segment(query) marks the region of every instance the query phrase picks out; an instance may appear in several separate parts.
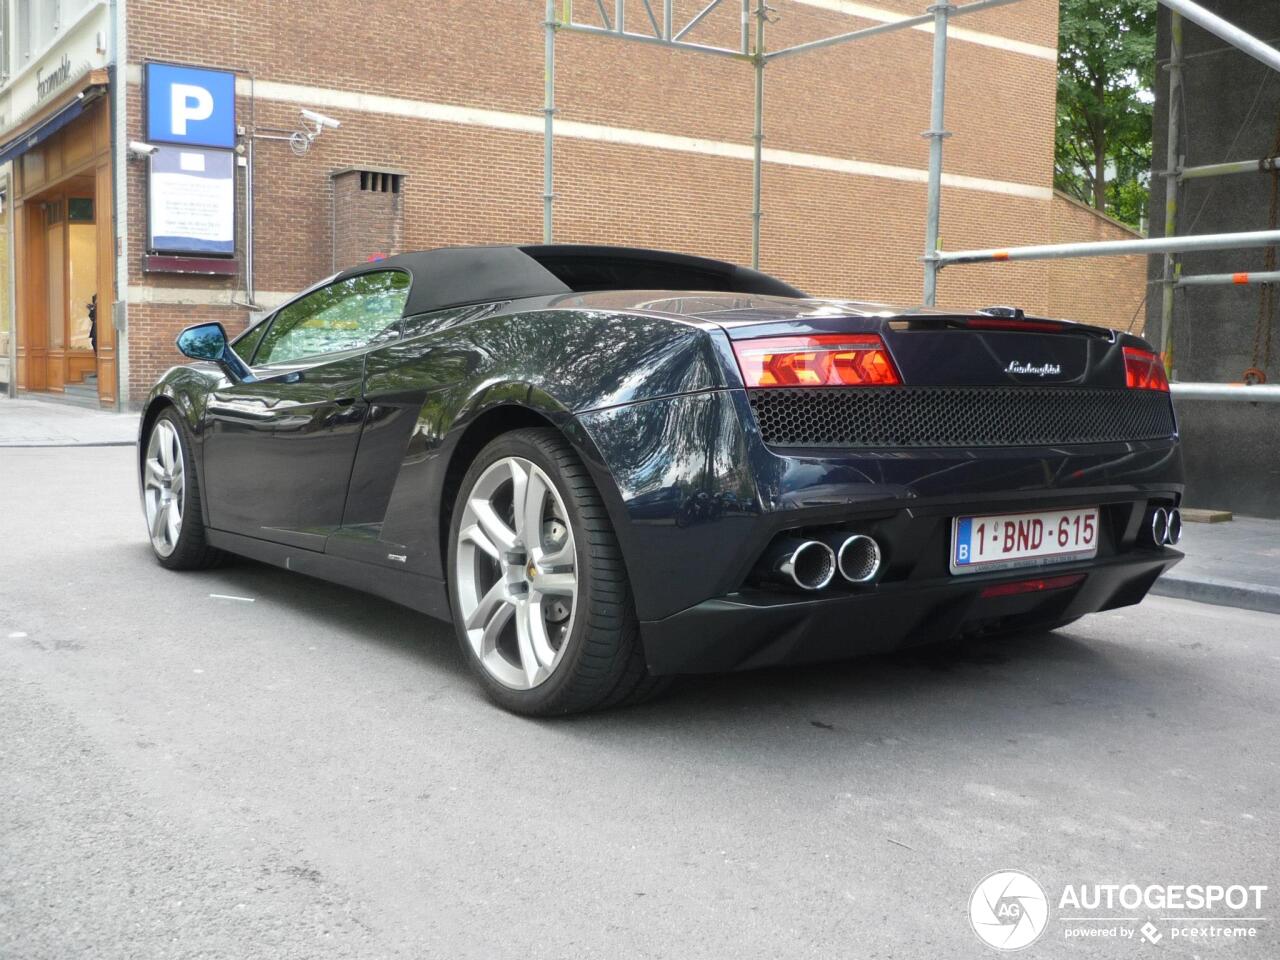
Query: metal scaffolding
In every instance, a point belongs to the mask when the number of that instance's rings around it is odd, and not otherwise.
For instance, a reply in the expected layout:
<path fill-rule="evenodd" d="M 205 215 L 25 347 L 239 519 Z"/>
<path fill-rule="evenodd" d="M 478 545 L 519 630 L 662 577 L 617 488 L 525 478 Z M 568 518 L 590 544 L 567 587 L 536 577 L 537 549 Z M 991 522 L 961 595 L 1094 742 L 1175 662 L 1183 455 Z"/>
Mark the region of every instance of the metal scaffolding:
<path fill-rule="evenodd" d="M 1183 180 L 1276 170 L 1280 157 L 1183 168 L 1178 150 L 1182 59 L 1182 21 L 1184 17 L 1274 69 L 1280 70 L 1280 52 L 1191 0 L 1157 0 L 1172 11 L 1167 160 L 1164 237 L 1139 240 L 1091 242 L 951 252 L 938 249 L 944 143 L 950 134 L 945 128 L 946 63 L 949 21 L 955 17 L 1014 3 L 1020 0 L 977 0 L 959 5 L 939 0 L 926 13 L 769 51 L 764 40 L 772 11 L 766 0 L 711 0 L 683 24 L 676 26 L 675 0 L 630 0 L 599 0 L 592 2 L 601 24 L 575 21 L 572 0 L 545 0 L 544 175 L 544 243 L 553 241 L 555 77 L 556 35 L 561 32 L 601 36 L 749 62 L 754 71 L 754 97 L 752 201 L 752 266 L 759 269 L 764 129 L 765 67 L 770 61 L 906 29 L 932 25 L 933 39 L 930 126 L 922 135 L 930 140 L 925 233 L 923 303 L 935 305 L 938 275 L 945 266 L 969 263 L 1148 254 L 1163 254 L 1160 350 L 1168 370 L 1172 372 L 1171 322 L 1176 289 L 1194 285 L 1274 283 L 1280 273 L 1268 272 L 1183 276 L 1176 255 L 1181 252 L 1280 246 L 1280 230 L 1176 237 L 1178 187 Z M 732 6 L 740 7 L 738 42 L 731 48 L 686 39 L 711 13 Z M 1280 402 L 1280 389 L 1221 390 L 1214 384 L 1174 384 L 1176 394 L 1198 398 Z M 628 24 L 628 12 L 635 14 L 636 30 Z"/>
<path fill-rule="evenodd" d="M 1014 3 L 1021 0 L 977 0 L 957 6 L 946 0 L 933 4 L 927 13 L 770 51 L 766 47 L 766 30 L 773 12 L 766 0 L 711 0 L 677 30 L 675 22 L 675 0 L 632 0 L 631 12 L 638 10 L 639 30 L 628 29 L 628 0 L 593 0 L 602 24 L 581 23 L 573 19 L 573 0 L 546 0 L 545 33 L 543 242 L 552 242 L 554 199 L 555 38 L 559 31 L 602 36 L 739 60 L 752 65 L 754 77 L 752 228 L 752 267 L 759 269 L 764 127 L 765 65 L 774 60 L 932 23 L 934 35 L 930 128 L 923 133 L 930 141 L 925 258 L 936 249 L 940 217 L 943 141 L 951 134 L 944 129 L 945 82 L 948 22 L 951 18 Z M 692 42 L 684 38 L 716 9 L 736 4 L 741 8 L 738 44 L 732 48 Z M 925 300 L 932 303 L 937 270 L 925 269 Z"/>

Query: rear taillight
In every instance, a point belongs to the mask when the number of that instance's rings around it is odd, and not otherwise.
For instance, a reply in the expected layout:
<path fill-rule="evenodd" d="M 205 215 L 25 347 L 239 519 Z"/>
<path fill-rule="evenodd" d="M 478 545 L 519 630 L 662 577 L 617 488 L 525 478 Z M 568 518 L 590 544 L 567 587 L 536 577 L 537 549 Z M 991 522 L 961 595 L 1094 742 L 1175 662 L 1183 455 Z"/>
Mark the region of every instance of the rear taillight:
<path fill-rule="evenodd" d="M 890 386 L 902 383 L 897 370 L 881 338 L 874 334 L 824 334 L 739 341 L 732 344 L 746 387 Z"/>
<path fill-rule="evenodd" d="M 1143 389 L 1169 392 L 1169 385 L 1163 363 L 1158 354 L 1137 348 L 1123 347 L 1127 387 L 1135 389 Z"/>

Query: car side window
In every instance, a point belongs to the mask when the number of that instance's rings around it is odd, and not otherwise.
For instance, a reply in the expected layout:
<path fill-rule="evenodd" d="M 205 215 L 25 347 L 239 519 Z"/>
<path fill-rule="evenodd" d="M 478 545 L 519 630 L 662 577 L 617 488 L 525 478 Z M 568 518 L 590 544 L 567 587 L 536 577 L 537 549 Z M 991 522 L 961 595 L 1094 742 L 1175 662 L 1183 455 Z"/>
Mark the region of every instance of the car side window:
<path fill-rule="evenodd" d="M 387 270 L 362 274 L 330 284 L 282 308 L 263 337 L 253 361 L 255 365 L 282 363 L 335 352 L 357 349 L 371 343 L 393 325 L 398 327 L 409 291 L 410 277 L 404 271 Z"/>
<path fill-rule="evenodd" d="M 239 357 L 246 363 L 252 363 L 254 353 L 263 335 L 270 326 L 270 318 L 266 318 L 250 328 L 233 341 L 231 345 Z"/>

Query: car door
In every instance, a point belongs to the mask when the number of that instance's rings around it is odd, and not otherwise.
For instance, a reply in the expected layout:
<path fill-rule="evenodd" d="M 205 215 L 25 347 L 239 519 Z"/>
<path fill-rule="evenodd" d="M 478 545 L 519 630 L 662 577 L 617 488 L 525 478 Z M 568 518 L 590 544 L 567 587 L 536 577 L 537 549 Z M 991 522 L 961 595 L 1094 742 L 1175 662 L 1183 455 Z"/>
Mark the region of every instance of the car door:
<path fill-rule="evenodd" d="M 227 380 L 210 394 L 205 415 L 204 448 L 204 493 L 212 528 L 320 551 L 328 534 L 341 524 L 351 470 L 367 408 L 361 394 L 366 353 L 396 338 L 411 278 L 401 270 L 366 271 L 334 282 L 308 293 L 280 309 L 248 347 L 246 360 L 255 378 L 237 383 Z"/>

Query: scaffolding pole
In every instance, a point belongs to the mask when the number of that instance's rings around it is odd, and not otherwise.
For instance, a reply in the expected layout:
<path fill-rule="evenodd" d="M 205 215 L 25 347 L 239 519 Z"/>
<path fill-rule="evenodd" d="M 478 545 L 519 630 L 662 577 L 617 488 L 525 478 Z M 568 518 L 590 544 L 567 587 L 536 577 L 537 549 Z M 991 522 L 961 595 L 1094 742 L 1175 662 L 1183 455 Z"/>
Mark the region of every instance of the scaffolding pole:
<path fill-rule="evenodd" d="M 1003 262 L 1107 256 L 1123 256 L 1215 250 L 1227 250 L 1257 248 L 1280 244 L 1280 230 L 1267 230 L 1232 233 L 1163 237 L 1133 240 L 1070 243 L 951 252 L 938 251 L 938 259 L 942 265 L 988 262 Z"/>
<path fill-rule="evenodd" d="M 937 276 L 940 269 L 938 253 L 940 221 L 941 185 L 944 140 L 951 134 L 945 129 L 945 96 L 948 18 L 955 8 L 946 0 L 941 0 L 930 8 L 934 19 L 934 30 L 930 128 L 923 135 L 929 139 L 929 159 L 924 264 L 924 305 L 931 307 L 936 303 Z"/>
<path fill-rule="evenodd" d="M 1259 272 L 1244 272 L 1180 276 L 1176 285 L 1180 287 L 1192 286 L 1235 285 L 1241 286 L 1274 283 L 1280 282 L 1280 271 L 1261 271 Z"/>
<path fill-rule="evenodd" d="M 900 30 L 927 26 L 935 23 L 936 19 L 934 8 L 930 6 L 929 11 L 921 15 L 888 22 L 865 28 L 780 49 L 767 54 L 768 60 L 811 51 L 847 42 L 866 38 Z M 1019 2 L 1019 0 L 976 0 L 974 2 L 952 7 L 949 16 L 954 17 Z"/>
<path fill-rule="evenodd" d="M 559 25 L 556 17 L 555 0 L 546 0 L 544 51 L 544 144 L 543 199 L 543 242 L 549 244 L 553 238 L 554 170 L 555 62 L 555 35 Z"/>
<path fill-rule="evenodd" d="M 1192 0 L 1158 0 L 1176 15 L 1182 16 L 1236 48 L 1262 62 L 1274 70 L 1280 71 L 1280 51 L 1243 30 Z"/>
<path fill-rule="evenodd" d="M 1225 384 L 1193 382 L 1175 382 L 1170 385 L 1172 396 L 1176 399 L 1211 400 L 1244 402 L 1255 403 L 1259 402 L 1280 403 L 1280 386 L 1270 385 Z"/>
<path fill-rule="evenodd" d="M 760 245 L 762 210 L 762 173 L 764 132 L 763 128 L 765 49 L 765 33 L 767 13 L 766 0 L 756 0 L 756 35 L 753 59 L 754 77 L 753 175 L 752 228 L 752 268 L 758 270 L 760 266 Z"/>
<path fill-rule="evenodd" d="M 1182 168 L 1177 174 L 1182 180 L 1198 179 L 1229 175 L 1264 172 L 1269 172 L 1280 169 L 1280 157 L 1267 157 L 1257 160 L 1233 161 Z"/>
<path fill-rule="evenodd" d="M 1179 115 L 1183 42 L 1182 19 L 1178 12 L 1172 12 L 1170 58 L 1168 66 L 1168 109 L 1166 159 L 1164 237 L 1172 237 L 1177 232 L 1177 211 L 1180 180 L 1177 172 L 1182 163 L 1179 151 L 1180 131 Z M 1174 296 L 1179 268 L 1171 252 L 1166 252 L 1163 258 L 1160 341 L 1159 346 L 1167 374 L 1173 371 L 1171 330 L 1174 306 Z"/>

